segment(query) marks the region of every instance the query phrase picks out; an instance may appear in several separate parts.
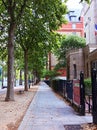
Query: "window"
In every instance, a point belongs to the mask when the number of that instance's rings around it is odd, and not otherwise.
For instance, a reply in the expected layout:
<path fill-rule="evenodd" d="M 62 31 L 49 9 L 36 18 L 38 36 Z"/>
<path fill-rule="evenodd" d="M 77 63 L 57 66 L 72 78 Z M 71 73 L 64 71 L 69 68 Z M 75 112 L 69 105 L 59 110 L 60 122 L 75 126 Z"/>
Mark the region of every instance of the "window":
<path fill-rule="evenodd" d="M 86 38 L 86 31 L 84 34 L 84 38 Z"/>
<path fill-rule="evenodd" d="M 72 25 L 72 29 L 76 29 L 76 24 L 73 23 Z"/>
<path fill-rule="evenodd" d="M 73 35 L 76 35 L 76 32 L 72 32 Z"/>
<path fill-rule="evenodd" d="M 92 64 L 92 68 L 93 68 L 97 69 L 97 60 L 95 61 L 93 61 Z"/>
<path fill-rule="evenodd" d="M 87 77 L 89 77 L 89 67 L 87 62 Z"/>
<path fill-rule="evenodd" d="M 74 79 L 78 78 L 77 77 L 77 69 L 76 64 L 72 65 L 74 66 Z"/>
<path fill-rule="evenodd" d="M 76 22 L 77 18 L 76 20 L 76 16 L 70 16 L 70 21 L 72 22 Z"/>

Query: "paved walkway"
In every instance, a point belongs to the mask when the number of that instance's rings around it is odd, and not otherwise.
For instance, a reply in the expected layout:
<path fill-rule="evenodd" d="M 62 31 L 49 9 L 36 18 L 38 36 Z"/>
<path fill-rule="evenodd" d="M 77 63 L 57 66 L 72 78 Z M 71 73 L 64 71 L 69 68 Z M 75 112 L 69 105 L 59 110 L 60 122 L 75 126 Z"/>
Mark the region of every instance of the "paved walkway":
<path fill-rule="evenodd" d="M 68 106 L 63 100 L 58 98 L 53 92 L 50 87 L 49 87 L 44 83 L 42 81 L 37 92 L 28 109 L 22 121 L 20 126 L 19 126 L 18 130 L 65 130 L 64 125 L 69 125 L 80 124 L 78 125 L 85 123 L 91 123 L 92 121 L 92 116 L 89 115 L 85 116 L 80 116 L 74 111 L 72 107 Z"/>

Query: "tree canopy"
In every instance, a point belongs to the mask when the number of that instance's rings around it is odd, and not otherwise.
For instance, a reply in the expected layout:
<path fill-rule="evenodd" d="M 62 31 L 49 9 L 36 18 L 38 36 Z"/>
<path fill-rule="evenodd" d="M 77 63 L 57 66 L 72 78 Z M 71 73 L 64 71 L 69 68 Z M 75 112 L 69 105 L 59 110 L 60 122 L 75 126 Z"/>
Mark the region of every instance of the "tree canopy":
<path fill-rule="evenodd" d="M 66 53 L 71 50 L 74 49 L 81 48 L 85 47 L 85 39 L 79 36 L 74 35 L 70 35 L 66 36 L 66 35 L 62 37 L 62 40 L 61 45 L 59 49 L 58 51 L 57 49 L 58 54 L 57 52 L 58 58 L 60 62 L 57 66 L 66 66 Z"/>
<path fill-rule="evenodd" d="M 81 0 L 80 2 L 86 1 L 84 2 L 90 3 L 90 0 Z"/>
<path fill-rule="evenodd" d="M 14 48 L 19 46 L 16 45 L 17 43 L 20 44 L 25 53 L 26 53 L 33 48 L 39 48 L 43 49 L 44 52 L 45 48 L 50 50 L 53 47 L 56 40 L 56 36 L 54 32 L 54 31 L 58 29 L 59 26 L 61 26 L 61 24 L 65 22 L 65 18 L 64 15 L 66 14 L 67 10 L 66 4 L 66 0 L 63 1 L 65 2 L 62 2 L 62 0 L 18 0 L 0 0 L 0 48 L 1 50 L 0 51 L 5 49 L 4 54 L 8 54 L 7 61 L 7 70 L 8 77 L 7 92 L 5 100 L 7 101 L 14 100 L 14 88 L 13 90 L 14 84 L 14 52 L 15 52 Z M 16 40 L 16 38 L 18 38 L 18 43 Z M 36 49 L 36 51 L 40 51 L 38 50 Z M 83 0 L 81 0 L 82 3 Z M 89 1 L 87 0 L 86 0 L 87 2 Z M 28 55 L 27 53 L 26 56 Z M 26 62 L 27 64 L 27 59 Z"/>
<path fill-rule="evenodd" d="M 14 100 L 14 89 L 13 91 L 14 83 L 14 52 L 15 52 L 14 48 L 15 46 L 19 47 L 15 44 L 19 43 L 22 47 L 22 48 L 26 54 L 26 56 L 28 55 L 27 52 L 29 49 L 30 48 L 38 48 L 40 43 L 44 44 L 40 47 L 46 48 L 44 47 L 47 46 L 51 47 L 54 42 L 54 36 L 55 38 L 54 31 L 54 30 L 58 29 L 58 28 L 61 24 L 65 22 L 64 16 L 62 15 L 66 14 L 66 5 L 60 0 L 48 0 L 50 1 L 44 0 L 37 0 L 39 1 L 33 0 L 21 0 L 23 1 L 15 0 L 0 0 L 0 15 L 1 21 L 0 19 L 0 24 L 3 29 L 4 26 L 5 31 L 2 36 L 4 37 L 6 36 L 6 40 L 4 40 L 8 42 L 5 42 L 7 47 L 8 57 L 8 81 L 8 85 L 6 97 L 5 101 Z M 18 38 L 18 43 L 16 40 L 17 36 Z M 26 62 L 27 64 L 27 59 Z M 1 36 L 1 32 L 0 34 Z"/>

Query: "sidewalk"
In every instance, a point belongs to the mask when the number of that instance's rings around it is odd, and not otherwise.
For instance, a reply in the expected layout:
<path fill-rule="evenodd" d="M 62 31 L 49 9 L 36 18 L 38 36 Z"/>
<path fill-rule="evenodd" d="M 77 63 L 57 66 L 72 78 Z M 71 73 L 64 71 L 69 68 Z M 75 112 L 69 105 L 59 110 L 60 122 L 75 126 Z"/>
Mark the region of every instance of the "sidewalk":
<path fill-rule="evenodd" d="M 56 96 L 52 91 L 50 87 L 49 87 L 44 83 L 42 81 L 39 87 L 38 91 L 35 96 L 28 109 L 18 129 L 19 130 L 65 130 L 64 124 L 65 125 L 78 125 L 86 123 L 91 123 L 92 121 L 92 116 L 90 115 L 83 116 L 79 116 L 73 109 L 73 108 L 69 106 L 62 100 L 57 97 Z"/>

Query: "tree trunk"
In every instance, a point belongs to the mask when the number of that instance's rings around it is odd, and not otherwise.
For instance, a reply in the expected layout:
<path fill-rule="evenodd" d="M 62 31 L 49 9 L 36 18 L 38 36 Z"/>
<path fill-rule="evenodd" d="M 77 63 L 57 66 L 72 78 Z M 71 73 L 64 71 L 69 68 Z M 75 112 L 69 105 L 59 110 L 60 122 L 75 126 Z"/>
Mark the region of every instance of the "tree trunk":
<path fill-rule="evenodd" d="M 20 70 L 20 74 L 19 85 L 22 85 L 22 70 Z"/>
<path fill-rule="evenodd" d="M 5 101 L 14 101 L 14 38 L 15 24 L 13 23 L 11 23 L 9 27 L 8 34 L 8 70 L 7 75 L 8 73 L 7 86 L 7 91 Z"/>
<path fill-rule="evenodd" d="M 24 65 L 25 63 L 24 68 L 24 75 L 25 83 L 24 81 L 25 85 L 25 89 L 23 90 L 28 91 L 28 54 L 27 50 L 25 51 L 24 52 Z"/>
<path fill-rule="evenodd" d="M 15 67 L 14 74 L 14 85 L 16 88 L 16 69 Z"/>
<path fill-rule="evenodd" d="M 2 89 L 3 89 L 4 77 L 4 71 L 2 66 Z"/>

